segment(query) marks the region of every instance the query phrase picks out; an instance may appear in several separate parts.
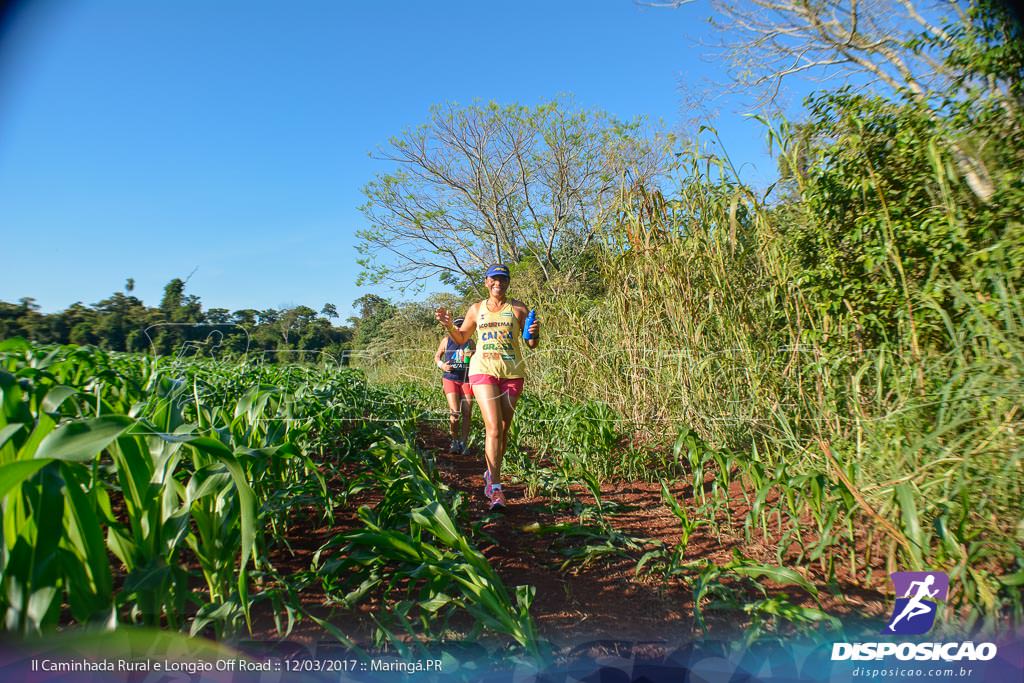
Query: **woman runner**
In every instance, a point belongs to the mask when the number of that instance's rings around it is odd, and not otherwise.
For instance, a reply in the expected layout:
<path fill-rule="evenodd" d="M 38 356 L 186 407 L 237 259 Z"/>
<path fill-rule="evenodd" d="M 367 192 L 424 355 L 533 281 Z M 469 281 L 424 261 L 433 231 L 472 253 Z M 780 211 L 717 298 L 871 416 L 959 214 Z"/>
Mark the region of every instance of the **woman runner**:
<path fill-rule="evenodd" d="M 450 419 L 449 423 L 451 437 L 450 452 L 462 454 L 466 451 L 471 422 L 473 390 L 468 380 L 468 360 L 472 354 L 472 343 L 457 344 L 447 335 L 441 339 L 435 355 L 435 363 L 442 372 L 442 385 L 449 408 Z M 453 322 L 456 327 L 462 325 L 464 319 L 458 318 Z"/>
<path fill-rule="evenodd" d="M 506 296 L 510 278 L 509 269 L 504 264 L 494 264 L 485 273 L 485 284 L 489 294 L 488 299 L 472 304 L 469 308 L 460 327 L 456 328 L 447 309 L 437 309 L 436 316 L 456 344 L 464 344 L 477 331 L 477 345 L 469 365 L 469 379 L 481 411 L 485 427 L 485 454 L 487 469 L 484 474 L 484 492 L 491 510 L 505 508 L 506 501 L 501 482 L 501 467 L 507 444 L 507 436 L 517 400 L 523 389 L 525 366 L 520 341 L 528 309 L 522 302 Z M 525 342 L 532 350 L 539 344 L 539 321 L 534 321 L 529 330 L 531 338 Z"/>

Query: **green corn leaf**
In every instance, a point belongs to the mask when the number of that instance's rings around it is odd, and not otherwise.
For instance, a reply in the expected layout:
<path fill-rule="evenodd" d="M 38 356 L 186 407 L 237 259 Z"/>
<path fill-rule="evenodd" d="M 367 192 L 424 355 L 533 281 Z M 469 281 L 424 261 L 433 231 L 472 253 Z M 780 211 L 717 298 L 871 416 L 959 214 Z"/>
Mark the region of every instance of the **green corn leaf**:
<path fill-rule="evenodd" d="M 212 623 L 225 623 L 236 617 L 240 609 L 239 605 L 231 602 L 226 602 L 219 604 L 207 604 L 202 607 L 196 615 L 190 629 L 190 635 L 194 637 L 200 633 L 208 625 Z"/>
<path fill-rule="evenodd" d="M 112 610 L 115 606 L 109 596 L 98 597 L 94 589 L 94 583 L 80 557 L 73 551 L 61 547 L 58 551 L 60 558 L 60 570 L 63 575 L 66 599 L 74 619 L 80 623 L 108 621 Z"/>
<path fill-rule="evenodd" d="M 220 491 L 227 485 L 232 483 L 232 477 L 223 464 L 205 466 L 197 470 L 189 480 L 186 490 L 185 506 L 189 506 L 197 500 Z"/>
<path fill-rule="evenodd" d="M 70 422 L 59 427 L 44 438 L 41 442 L 33 457 L 73 461 L 87 461 L 94 458 L 137 422 L 133 419 L 116 414 L 102 417 Z"/>
<path fill-rule="evenodd" d="M 16 440 L 12 440 L 14 436 L 24 428 L 26 424 L 19 422 L 5 424 L 0 430 L 0 465 L 17 460 L 18 445 Z M 3 423 L 3 417 L 0 413 L 0 423 Z"/>
<path fill-rule="evenodd" d="M 15 353 L 26 353 L 32 349 L 31 345 L 25 338 L 18 336 L 3 340 L 0 344 L 0 352 Z"/>
<path fill-rule="evenodd" d="M 754 579 L 765 578 L 779 584 L 799 586 L 815 597 L 819 596 L 817 588 L 804 577 L 793 569 L 778 566 L 754 564 L 743 564 L 741 565 L 728 567 L 734 573 Z"/>
<path fill-rule="evenodd" d="M 100 601 L 110 605 L 112 590 L 112 579 L 101 527 L 91 502 L 83 491 L 82 482 L 74 467 L 66 463 L 61 463 L 61 469 L 65 482 L 65 490 L 68 496 L 66 524 L 68 529 L 68 535 L 80 558 L 89 569 L 96 598 Z"/>
<path fill-rule="evenodd" d="M 689 521 L 688 515 L 683 507 L 679 503 L 675 497 L 669 490 L 665 480 L 660 480 L 661 485 L 662 499 L 677 518 L 686 526 Z"/>
<path fill-rule="evenodd" d="M 107 532 L 107 546 L 116 557 L 129 569 L 133 567 L 133 563 L 132 559 L 137 552 L 136 545 L 133 541 L 116 530 L 112 527 L 108 527 Z"/>
<path fill-rule="evenodd" d="M 5 446 L 10 438 L 24 427 L 23 423 L 14 422 L 6 425 L 0 428 L 0 448 Z"/>
<path fill-rule="evenodd" d="M 531 585 L 519 585 L 515 587 L 516 604 L 519 608 L 521 615 L 527 616 L 535 598 L 536 592 L 536 588 Z"/>
<path fill-rule="evenodd" d="M 221 456 L 234 482 L 238 495 L 241 517 L 241 559 L 240 566 L 244 569 L 252 555 L 256 535 L 255 528 L 256 504 L 255 496 L 241 467 L 232 455 Z"/>
<path fill-rule="evenodd" d="M 48 413 L 57 413 L 62 403 L 68 398 L 78 393 L 78 390 L 72 387 L 62 385 L 58 385 L 53 387 L 48 391 L 41 404 L 41 411 Z"/>
<path fill-rule="evenodd" d="M 1012 574 L 997 577 L 997 579 L 1003 586 L 1012 587 L 1019 587 L 1024 586 L 1024 571 L 1019 571 Z"/>
<path fill-rule="evenodd" d="M 23 460 L 5 464 L 0 466 L 0 500 L 4 499 L 10 490 L 19 485 L 27 479 L 31 477 L 43 467 L 52 462 L 52 460 L 36 459 L 34 460 Z"/>
<path fill-rule="evenodd" d="M 152 475 L 152 463 L 145 442 L 140 436 L 120 438 L 113 450 L 115 461 L 117 465 L 117 476 L 129 508 L 129 514 L 136 515 L 148 508 L 152 498 L 150 483 Z M 132 519 L 133 523 L 138 523 L 139 519 Z"/>
<path fill-rule="evenodd" d="M 39 446 L 44 439 L 53 432 L 57 423 L 49 414 L 41 413 L 25 442 L 21 445 L 15 458 L 19 460 L 28 459 L 32 458 L 38 451 Z"/>
<path fill-rule="evenodd" d="M 63 533 L 64 500 L 61 491 L 63 483 L 58 472 L 50 461 L 26 492 L 30 513 L 29 521 L 19 529 L 19 535 L 10 554 L 10 561 L 4 573 L 16 583 L 9 586 L 7 598 L 12 602 L 8 612 L 8 626 L 24 635 L 41 632 L 44 622 L 56 618 L 54 600 L 60 575 L 59 546 Z"/>
<path fill-rule="evenodd" d="M 438 502 L 434 501 L 425 506 L 412 510 L 410 514 L 415 522 L 432 533 L 443 543 L 451 547 L 458 547 L 461 536 L 447 512 Z"/>
<path fill-rule="evenodd" d="M 218 440 L 210 437 L 190 437 L 185 439 L 189 445 L 211 456 L 231 461 L 237 463 L 237 459 L 234 452 L 227 446 Z"/>
<path fill-rule="evenodd" d="M 433 614 L 446 605 L 452 602 L 452 598 L 444 593 L 436 593 L 429 599 L 419 603 L 420 608 L 428 612 Z"/>
<path fill-rule="evenodd" d="M 171 569 L 159 559 L 154 559 L 148 563 L 138 567 L 125 576 L 124 589 L 129 592 L 144 591 L 154 591 L 161 587 L 171 574 Z"/>
<path fill-rule="evenodd" d="M 903 530 L 909 542 L 912 564 L 915 571 L 924 569 L 923 551 L 927 548 L 914 497 L 914 492 L 910 484 L 904 482 L 895 487 L 896 498 L 900 508 Z"/>
<path fill-rule="evenodd" d="M 32 630 L 37 632 L 41 632 L 42 626 L 49 613 L 51 613 L 58 590 L 56 586 L 47 585 L 32 592 L 28 600 L 28 604 L 26 610 L 26 620 Z"/>
<path fill-rule="evenodd" d="M 750 517 L 754 519 L 759 519 L 762 509 L 774 485 L 774 481 L 769 481 L 761 486 L 757 492 L 755 500 L 751 508 Z"/>

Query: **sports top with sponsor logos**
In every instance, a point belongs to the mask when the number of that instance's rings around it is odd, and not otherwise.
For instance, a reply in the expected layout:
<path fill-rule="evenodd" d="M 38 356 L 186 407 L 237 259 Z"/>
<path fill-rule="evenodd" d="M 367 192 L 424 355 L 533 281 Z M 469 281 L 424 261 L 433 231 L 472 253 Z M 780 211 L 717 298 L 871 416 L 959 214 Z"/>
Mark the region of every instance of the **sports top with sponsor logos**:
<path fill-rule="evenodd" d="M 520 344 L 521 328 L 511 303 L 507 302 L 497 311 L 488 311 L 487 300 L 483 300 L 478 307 L 476 350 L 470 359 L 469 375 L 483 374 L 506 379 L 525 377 L 525 362 Z"/>

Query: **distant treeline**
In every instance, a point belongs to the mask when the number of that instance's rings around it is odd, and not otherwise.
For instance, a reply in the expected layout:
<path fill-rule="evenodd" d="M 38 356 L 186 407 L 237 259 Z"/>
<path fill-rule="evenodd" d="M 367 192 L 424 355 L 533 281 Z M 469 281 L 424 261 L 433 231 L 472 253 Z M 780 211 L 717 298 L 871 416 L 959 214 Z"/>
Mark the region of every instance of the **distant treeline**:
<path fill-rule="evenodd" d="M 311 360 L 322 352 L 344 362 L 351 350 L 363 347 L 387 305 L 385 300 L 369 294 L 353 302 L 359 315 L 348 319 L 348 325 L 334 325 L 331 320 L 339 318 L 335 304 L 325 303 L 318 311 L 304 305 L 282 308 L 228 310 L 224 308 L 204 309 L 199 296 L 185 293 L 185 281 L 175 278 L 166 285 L 159 307 L 149 307 L 132 294 L 135 282 L 128 278 L 125 289 L 91 305 L 76 302 L 62 311 L 42 314 L 33 298 L 25 297 L 14 303 L 0 301 L 0 339 L 19 336 L 41 343 L 93 345 L 109 350 L 192 355 L 217 355 L 266 354 L 277 360 Z"/>

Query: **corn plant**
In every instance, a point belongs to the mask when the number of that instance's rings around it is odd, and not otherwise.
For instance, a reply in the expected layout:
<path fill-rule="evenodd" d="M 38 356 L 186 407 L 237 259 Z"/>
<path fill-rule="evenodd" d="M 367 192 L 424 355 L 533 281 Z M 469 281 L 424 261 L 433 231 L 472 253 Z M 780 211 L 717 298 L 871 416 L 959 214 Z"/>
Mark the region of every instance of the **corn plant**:
<path fill-rule="evenodd" d="M 373 509 L 363 506 L 357 511 L 362 528 L 330 540 L 314 557 L 328 593 L 339 594 L 342 605 L 353 606 L 374 591 L 395 604 L 388 617 L 377 615 L 379 636 L 396 647 L 405 647 L 395 627 L 409 635 L 442 635 L 456 612 L 464 611 L 473 616 L 478 628 L 509 636 L 533 658 L 542 657 L 535 626 L 529 612 L 533 594 L 532 587 L 516 587 L 514 601 L 495 571 L 456 523 L 462 500 L 437 485 L 432 474 L 415 450 L 398 442 L 387 440 L 375 443 L 365 455 L 374 473 L 373 479 L 384 497 Z"/>
<path fill-rule="evenodd" d="M 707 632 L 707 624 L 704 618 L 704 609 L 742 610 L 754 617 L 753 628 L 745 635 L 750 641 L 765 634 L 764 626 L 766 620 L 779 619 L 801 628 L 811 627 L 816 628 L 820 624 L 825 624 L 834 629 L 839 628 L 839 621 L 817 608 L 808 608 L 795 605 L 784 596 L 769 596 L 761 581 L 766 579 L 778 584 L 795 586 L 805 591 L 817 600 L 818 592 L 815 586 L 799 573 L 788 567 L 766 565 L 753 562 L 734 551 L 732 560 L 720 566 L 708 561 L 697 561 L 690 565 L 696 575 L 693 579 L 693 594 L 695 625 Z M 752 587 L 763 596 L 761 600 L 751 600 L 738 593 L 740 586 Z M 702 605 L 703 599 L 711 599 L 708 605 Z"/>

